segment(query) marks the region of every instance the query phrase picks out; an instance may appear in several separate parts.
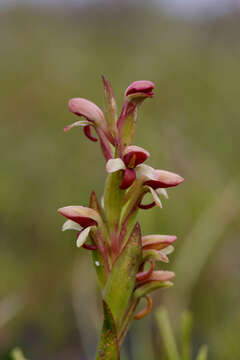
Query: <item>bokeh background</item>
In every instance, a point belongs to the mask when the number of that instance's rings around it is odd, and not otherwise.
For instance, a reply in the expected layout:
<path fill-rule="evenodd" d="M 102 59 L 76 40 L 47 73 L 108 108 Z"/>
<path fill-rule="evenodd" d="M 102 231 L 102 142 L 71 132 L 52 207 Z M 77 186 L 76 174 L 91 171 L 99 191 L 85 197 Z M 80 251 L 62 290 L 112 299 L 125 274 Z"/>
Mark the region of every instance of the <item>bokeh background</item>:
<path fill-rule="evenodd" d="M 154 311 L 162 304 L 167 307 L 177 335 L 180 317 L 183 309 L 190 309 L 194 315 L 193 352 L 204 342 L 209 346 L 209 359 L 226 360 L 240 360 L 240 242 L 239 167 L 240 99 L 240 14 L 238 1 L 173 1 L 169 7 L 167 2 L 101 1 L 82 3 L 75 1 L 9 1 L 1 2 L 0 11 L 0 71 L 1 75 L 0 88 L 0 152 L 1 156 L 0 181 L 0 358 L 6 360 L 12 347 L 21 346 L 29 360 L 93 359 L 101 320 L 101 306 L 90 256 L 87 251 L 75 249 L 74 234 L 60 232 L 63 219 L 55 212 L 58 207 L 73 204 L 88 205 L 90 191 L 94 189 L 101 196 L 105 179 L 104 161 L 97 144 L 89 142 L 78 129 L 64 135 L 63 127 L 76 119 L 67 110 L 68 99 L 76 96 L 89 98 L 100 106 L 104 103 L 100 75 L 105 74 L 112 83 L 120 110 L 125 89 L 133 80 L 148 79 L 156 83 L 156 98 L 143 103 L 140 113 L 135 143 L 149 150 L 152 155 L 149 164 L 181 174 L 185 179 L 185 184 L 169 191 L 169 200 L 164 202 L 163 210 L 155 209 L 140 213 L 139 218 L 144 234 L 155 233 L 177 234 L 179 238 L 170 263 L 163 268 L 176 270 L 175 288 L 154 294 Z M 153 310 L 150 316 L 132 326 L 122 354 L 123 360 L 165 360 L 161 337 L 156 326 Z"/>

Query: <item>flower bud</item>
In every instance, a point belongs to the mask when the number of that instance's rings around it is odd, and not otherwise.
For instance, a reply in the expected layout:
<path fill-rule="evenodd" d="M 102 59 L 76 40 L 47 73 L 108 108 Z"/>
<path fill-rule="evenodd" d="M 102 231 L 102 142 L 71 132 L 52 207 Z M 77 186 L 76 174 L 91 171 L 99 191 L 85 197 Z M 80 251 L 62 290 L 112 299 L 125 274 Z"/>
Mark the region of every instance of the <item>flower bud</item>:
<path fill-rule="evenodd" d="M 125 95 L 129 100 L 134 100 L 143 99 L 149 97 L 151 97 L 150 98 L 154 96 L 153 90 L 155 87 L 154 83 L 150 81 L 144 80 L 139 80 L 141 81 L 136 81 L 131 84 L 130 85 L 126 90 Z"/>

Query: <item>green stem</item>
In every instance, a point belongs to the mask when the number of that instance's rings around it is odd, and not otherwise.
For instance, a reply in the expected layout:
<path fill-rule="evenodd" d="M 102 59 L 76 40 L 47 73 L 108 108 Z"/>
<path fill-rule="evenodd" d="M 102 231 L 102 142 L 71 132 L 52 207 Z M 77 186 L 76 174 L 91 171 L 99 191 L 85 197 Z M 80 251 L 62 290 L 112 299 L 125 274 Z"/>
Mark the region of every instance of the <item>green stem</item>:
<path fill-rule="evenodd" d="M 122 181 L 122 173 L 123 172 L 119 171 L 108 175 L 105 187 L 104 198 L 104 207 L 106 215 L 108 226 L 110 230 L 110 241 L 113 254 L 113 257 L 115 257 L 114 254 L 118 254 L 119 250 L 119 242 L 117 237 L 119 226 L 119 221 L 121 217 L 122 208 L 124 196 L 125 191 L 120 189 L 120 185 Z"/>

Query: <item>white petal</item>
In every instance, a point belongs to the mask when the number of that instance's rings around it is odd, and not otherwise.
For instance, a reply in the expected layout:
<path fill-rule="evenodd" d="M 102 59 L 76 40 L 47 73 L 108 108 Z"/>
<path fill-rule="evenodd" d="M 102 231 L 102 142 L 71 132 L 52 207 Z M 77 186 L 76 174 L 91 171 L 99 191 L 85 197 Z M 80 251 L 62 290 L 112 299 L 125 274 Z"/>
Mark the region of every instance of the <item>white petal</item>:
<path fill-rule="evenodd" d="M 91 123 L 89 121 L 85 120 L 82 120 L 75 122 L 65 127 L 64 130 L 65 132 L 69 130 L 74 127 L 82 126 L 91 125 Z"/>
<path fill-rule="evenodd" d="M 63 225 L 62 227 L 62 231 L 70 230 L 74 230 L 81 231 L 82 229 L 82 227 L 77 223 L 71 220 L 67 220 Z"/>
<path fill-rule="evenodd" d="M 136 171 L 138 175 L 139 176 L 144 178 L 145 179 L 154 179 L 154 173 L 155 169 L 149 166 L 144 164 L 141 164 L 136 167 Z"/>
<path fill-rule="evenodd" d="M 160 208 L 162 208 L 162 204 L 158 194 L 155 190 L 150 187 L 148 187 L 150 190 L 154 200 L 155 204 Z"/>
<path fill-rule="evenodd" d="M 152 259 L 157 261 L 161 261 L 167 263 L 169 262 L 167 255 L 166 255 L 161 251 L 153 250 L 144 250 L 143 248 L 143 258 L 146 262 L 146 259 Z"/>
<path fill-rule="evenodd" d="M 170 254 L 174 251 L 174 247 L 171 245 L 161 250 L 161 252 L 165 254 L 165 255 L 169 255 Z"/>
<path fill-rule="evenodd" d="M 168 263 L 169 261 L 169 260 L 166 254 L 161 250 L 162 251 L 158 251 L 159 260 L 165 263 Z"/>
<path fill-rule="evenodd" d="M 93 226 L 90 226 L 81 231 L 77 239 L 77 247 L 80 247 L 86 242 L 90 231 Z"/>
<path fill-rule="evenodd" d="M 101 204 L 103 211 L 104 209 L 104 195 L 102 195 L 101 200 Z"/>
<path fill-rule="evenodd" d="M 124 162 L 119 158 L 114 158 L 116 159 L 112 159 L 108 160 L 107 164 L 106 165 L 106 171 L 109 173 L 115 172 L 119 170 L 125 170 L 126 168 Z"/>
<path fill-rule="evenodd" d="M 163 195 L 167 200 L 168 198 L 168 194 L 166 189 L 164 188 L 160 188 L 155 191 L 157 191 L 159 195 Z"/>

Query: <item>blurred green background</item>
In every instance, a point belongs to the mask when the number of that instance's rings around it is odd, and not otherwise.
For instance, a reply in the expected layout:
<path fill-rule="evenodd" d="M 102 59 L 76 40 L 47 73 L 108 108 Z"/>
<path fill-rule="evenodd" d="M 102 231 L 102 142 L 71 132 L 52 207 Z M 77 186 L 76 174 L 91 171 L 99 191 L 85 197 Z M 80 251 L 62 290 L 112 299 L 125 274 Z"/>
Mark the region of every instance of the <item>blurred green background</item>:
<path fill-rule="evenodd" d="M 55 212 L 57 208 L 67 205 L 88 205 L 90 191 L 94 189 L 101 197 L 105 180 L 104 161 L 97 144 L 89 142 L 78 128 L 64 135 L 63 127 L 76 120 L 68 111 L 67 102 L 72 97 L 85 97 L 103 106 L 103 94 L 100 75 L 105 74 L 113 86 L 120 110 L 125 89 L 132 81 L 143 79 L 152 80 L 156 85 L 156 98 L 144 103 L 140 112 L 135 143 L 151 152 L 150 165 L 179 173 L 185 178 L 185 184 L 169 191 L 169 200 L 164 202 L 164 208 L 141 212 L 139 218 L 144 234 L 155 233 L 177 234 L 179 238 L 169 264 L 163 268 L 176 270 L 175 288 L 153 295 L 154 309 L 149 317 L 133 324 L 124 348 L 122 358 L 133 360 L 165 360 L 160 334 L 157 330 L 154 310 L 162 303 L 168 308 L 172 322 L 177 328 L 182 311 L 190 308 L 194 317 L 194 349 L 204 342 L 209 345 L 209 359 L 226 360 L 240 360 L 240 241 L 239 207 L 240 57 L 240 13 L 236 11 L 220 16 L 207 16 L 188 18 L 169 15 L 151 6 L 131 5 L 126 1 L 120 6 L 96 5 L 74 8 L 18 6 L 0 10 L 0 29 L 1 49 L 0 116 L 1 120 L 0 143 L 1 164 L 0 181 L 0 358 L 5 360 L 12 347 L 20 346 L 30 360 L 93 359 L 101 320 L 101 310 L 95 276 L 89 253 L 75 248 L 74 233 L 61 233 L 62 218 Z"/>

